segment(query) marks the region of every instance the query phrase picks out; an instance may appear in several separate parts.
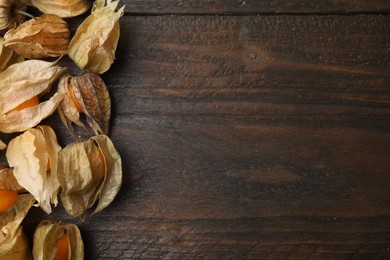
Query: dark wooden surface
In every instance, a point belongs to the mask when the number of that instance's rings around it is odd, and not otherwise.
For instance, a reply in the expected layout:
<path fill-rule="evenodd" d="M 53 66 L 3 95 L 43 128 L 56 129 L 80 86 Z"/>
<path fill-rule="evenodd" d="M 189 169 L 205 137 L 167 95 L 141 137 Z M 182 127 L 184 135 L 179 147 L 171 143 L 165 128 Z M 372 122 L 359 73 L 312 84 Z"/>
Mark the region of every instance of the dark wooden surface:
<path fill-rule="evenodd" d="M 113 103 L 113 115 L 110 135 L 123 159 L 123 185 L 115 201 L 105 210 L 82 223 L 67 216 L 60 206 L 50 217 L 34 208 L 23 225 L 30 237 L 40 219 L 59 219 L 79 224 L 86 247 L 86 259 L 390 259 L 390 30 L 389 1 L 181 1 L 127 1 L 126 15 L 121 20 L 121 36 L 115 64 L 103 77 L 109 87 Z M 62 145 L 68 144 L 71 140 L 55 115 L 44 122 L 55 127 Z M 69 72 L 78 72 L 73 64 L 66 58 L 61 64 L 69 65 Z"/>

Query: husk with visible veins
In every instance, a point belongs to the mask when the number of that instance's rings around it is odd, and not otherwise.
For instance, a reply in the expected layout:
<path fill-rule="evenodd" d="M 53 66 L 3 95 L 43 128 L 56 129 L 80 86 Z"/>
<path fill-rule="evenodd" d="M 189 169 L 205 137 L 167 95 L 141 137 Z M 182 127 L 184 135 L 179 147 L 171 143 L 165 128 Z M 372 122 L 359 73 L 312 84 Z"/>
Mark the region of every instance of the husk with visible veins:
<path fill-rule="evenodd" d="M 59 154 L 58 167 L 58 177 L 62 189 L 61 198 L 64 207 L 71 216 L 77 217 L 82 216 L 85 210 L 92 207 L 97 200 L 99 200 L 98 204 L 93 214 L 102 210 L 111 203 L 119 190 L 122 180 L 122 165 L 120 156 L 113 145 L 110 139 L 104 135 L 98 135 L 85 142 L 74 143 L 64 148 Z M 105 162 L 104 175 L 102 172 L 102 161 L 99 155 L 99 148 L 103 156 Z"/>
<path fill-rule="evenodd" d="M 10 48 L 4 46 L 4 38 L 2 37 L 0 37 L 0 72 L 4 71 L 7 68 L 11 65 L 15 63 L 20 62 L 24 60 L 24 58 L 16 53 L 15 51 Z"/>
<path fill-rule="evenodd" d="M 0 0 L 0 30 L 9 29 L 15 27 L 25 19 L 25 12 L 27 8 L 27 6 L 25 2 L 21 0 Z"/>
<path fill-rule="evenodd" d="M 63 72 L 66 69 L 56 66 L 56 62 L 49 62 L 38 60 L 27 60 L 13 65 L 4 71 L 0 73 L 0 132 L 10 133 L 15 132 L 21 132 L 35 126 L 45 118 L 53 113 L 64 96 L 63 94 L 57 93 L 50 99 L 35 106 L 29 107 L 19 111 L 10 111 L 15 107 L 37 95 L 43 95 L 49 92 L 52 84 Z"/>
<path fill-rule="evenodd" d="M 34 198 L 29 194 L 22 194 L 17 196 L 18 197 L 16 202 L 14 206 L 6 211 L 0 212 L 0 226 L 1 230 L 0 235 L 0 259 L 9 259 L 13 260 L 20 259 L 31 259 L 30 250 L 29 252 L 28 244 L 22 232 L 20 225 L 26 215 L 34 202 Z"/>
<path fill-rule="evenodd" d="M 35 129 L 30 129 L 11 140 L 6 151 L 6 155 L 9 165 L 14 168 L 14 176 L 19 184 L 33 195 L 37 201 L 37 206 L 40 206 L 47 214 L 51 213 L 51 202 L 56 206 L 58 202 L 57 196 L 59 188 L 59 183 L 56 177 L 57 175 L 57 155 L 61 148 L 58 144 L 54 131 L 49 126 L 40 126 Z M 48 172 L 48 162 L 50 165 L 50 169 Z"/>
<path fill-rule="evenodd" d="M 58 92 L 63 93 L 66 95 L 58 108 L 59 113 L 61 120 L 71 133 L 73 132 L 72 122 L 85 128 L 84 124 L 80 120 L 80 113 L 77 109 L 75 104 L 71 97 L 70 91 L 72 91 L 73 95 L 85 114 L 88 123 L 95 134 L 107 134 L 108 132 L 111 109 L 111 102 L 108 90 L 105 84 L 99 75 L 94 73 L 88 73 L 78 77 L 73 77 L 69 75 L 66 75 L 62 77 L 59 83 Z"/>
<path fill-rule="evenodd" d="M 4 190 L 15 191 L 19 192 L 24 191 L 24 188 L 20 186 L 15 177 L 13 173 L 13 169 L 11 168 L 0 169 L 0 190 Z"/>
<path fill-rule="evenodd" d="M 40 10 L 42 13 L 59 15 L 57 16 L 64 18 L 74 17 L 82 14 L 86 12 L 90 7 L 92 3 L 88 0 L 30 0 L 31 4 Z"/>
<path fill-rule="evenodd" d="M 60 222 L 53 221 L 49 221 L 45 220 L 40 223 L 37 228 L 34 234 L 33 243 L 33 252 L 34 260 L 40 260 L 53 259 L 56 253 L 57 249 L 57 243 L 60 238 L 66 233 L 68 237 L 69 243 L 69 260 L 78 260 L 83 259 L 84 255 L 84 248 L 83 243 L 80 232 L 77 226 L 73 224 L 68 224 Z"/>
<path fill-rule="evenodd" d="M 21 24 L 17 27 L 8 31 L 4 36 L 4 46 L 11 48 L 20 55 L 26 58 L 31 58 L 58 57 L 67 54 L 68 46 L 70 39 L 70 32 L 67 24 L 63 19 L 56 15 L 49 14 L 45 14 L 40 17 L 33 19 L 31 19 Z"/>
<path fill-rule="evenodd" d="M 120 31 L 119 19 L 123 15 L 125 6 L 121 7 L 116 13 L 115 11 L 120 1 L 107 1 L 107 5 L 105 5 L 105 0 L 96 0 L 93 6 L 91 15 L 87 17 L 77 30 L 76 33 L 70 42 L 68 55 L 76 64 L 79 68 L 92 72 L 101 74 L 109 69 L 115 58 L 115 53 L 119 39 Z"/>

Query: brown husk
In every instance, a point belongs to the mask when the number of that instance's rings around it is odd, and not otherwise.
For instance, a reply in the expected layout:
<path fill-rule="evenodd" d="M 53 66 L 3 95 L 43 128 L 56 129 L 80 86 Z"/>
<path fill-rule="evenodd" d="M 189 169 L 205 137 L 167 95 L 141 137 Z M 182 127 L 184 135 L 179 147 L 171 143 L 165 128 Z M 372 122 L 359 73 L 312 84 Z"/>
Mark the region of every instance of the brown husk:
<path fill-rule="evenodd" d="M 71 133 L 73 134 L 72 122 L 85 128 L 84 124 L 80 120 L 80 113 L 77 109 L 76 106 L 71 97 L 70 90 L 72 92 L 86 117 L 88 123 L 95 134 L 107 134 L 108 132 L 111 109 L 111 102 L 108 90 L 105 84 L 99 75 L 94 73 L 88 73 L 78 77 L 73 77 L 69 75 L 66 75 L 62 77 L 59 83 L 58 92 L 66 94 L 58 109 L 61 120 Z"/>
<path fill-rule="evenodd" d="M 78 260 L 83 259 L 84 255 L 84 247 L 80 232 L 77 226 L 73 224 L 68 224 L 60 222 L 53 221 L 49 221 L 45 220 L 40 223 L 37 228 L 34 234 L 33 243 L 33 252 L 34 260 L 42 260 L 53 259 L 57 251 L 57 244 L 59 239 L 65 234 L 68 236 L 69 244 L 69 260 Z"/>
<path fill-rule="evenodd" d="M 31 58 L 58 57 L 67 54 L 68 46 L 70 39 L 70 32 L 68 28 L 68 25 L 63 19 L 56 15 L 49 14 L 45 14 L 40 17 L 26 21 L 14 29 L 9 30 L 4 36 L 4 46 L 11 48 L 20 55 L 26 58 Z"/>
<path fill-rule="evenodd" d="M 99 200 L 98 204 L 93 214 L 102 210 L 111 203 L 119 190 L 122 180 L 122 165 L 120 156 L 113 145 L 110 139 L 104 135 L 98 135 L 85 142 L 74 143 L 64 148 L 59 154 L 58 167 L 58 177 L 62 189 L 61 198 L 64 207 L 69 214 L 75 217 L 82 217 L 85 210 L 92 207 L 97 200 Z M 104 174 L 102 174 L 102 161 L 99 155 L 99 150 L 103 155 L 105 163 Z"/>
<path fill-rule="evenodd" d="M 42 13 L 59 15 L 59 17 L 66 18 L 77 16 L 82 14 L 86 12 L 90 7 L 92 3 L 88 0 L 31 0 L 31 4 L 40 10 Z"/>
<path fill-rule="evenodd" d="M 25 14 L 22 13 L 25 12 L 27 8 L 26 4 L 21 0 L 0 0 L 0 30 L 9 29 L 15 27 L 25 19 Z"/>
<path fill-rule="evenodd" d="M 10 48 L 4 46 L 4 38 L 2 37 L 0 37 L 0 72 L 4 71 L 4 70 L 10 66 L 15 63 L 20 62 L 24 60 L 24 58 L 16 53 L 15 51 Z"/>
<path fill-rule="evenodd" d="M 107 1 L 107 6 L 104 0 L 96 0 L 93 6 L 91 15 L 87 17 L 77 30 L 69 45 L 69 57 L 82 69 L 101 74 L 109 69 L 115 58 L 115 52 L 117 47 L 120 31 L 119 19 L 123 15 L 125 6 L 121 7 L 116 13 L 115 11 L 120 1 Z"/>
<path fill-rule="evenodd" d="M 1 230 L 0 235 L 0 259 L 9 259 L 14 260 L 18 259 L 22 260 L 27 259 L 31 259 L 30 250 L 29 252 L 28 244 L 22 232 L 20 225 L 26 215 L 34 202 L 34 198 L 29 194 L 22 194 L 17 196 L 18 197 L 16 202 L 14 206 L 6 211 L 0 212 L 0 226 Z"/>
<path fill-rule="evenodd" d="M 53 113 L 64 96 L 63 94 L 57 93 L 50 99 L 35 106 L 26 108 L 20 111 L 10 111 L 15 107 L 37 95 L 43 95 L 49 92 L 52 84 L 63 72 L 66 69 L 56 66 L 56 62 L 49 62 L 38 60 L 27 60 L 13 65 L 4 71 L 0 73 L 0 132 L 11 133 L 24 131 L 35 126 L 45 118 Z"/>
<path fill-rule="evenodd" d="M 48 126 L 39 126 L 35 129 L 30 129 L 11 140 L 6 151 L 6 155 L 9 165 L 14 168 L 14 175 L 18 183 L 33 195 L 37 201 L 37 206 L 40 206 L 47 214 L 51 214 L 51 207 L 50 203 L 52 203 L 56 206 L 58 202 L 57 196 L 59 188 L 59 183 L 57 179 L 57 156 L 61 148 L 58 144 L 54 131 Z M 48 170 L 48 164 L 50 164 L 50 170 Z"/>

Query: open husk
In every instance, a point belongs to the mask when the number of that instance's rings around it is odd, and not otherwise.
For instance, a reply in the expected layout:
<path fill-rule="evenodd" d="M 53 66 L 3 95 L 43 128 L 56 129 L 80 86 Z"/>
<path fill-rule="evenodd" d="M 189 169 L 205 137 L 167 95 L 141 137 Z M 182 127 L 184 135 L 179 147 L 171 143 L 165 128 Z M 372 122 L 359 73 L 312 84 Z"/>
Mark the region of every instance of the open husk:
<path fill-rule="evenodd" d="M 54 94 L 49 100 L 42 102 L 37 105 L 20 110 L 21 111 L 14 110 L 16 107 L 35 96 L 42 96 L 49 92 L 52 84 L 63 72 L 65 69 L 56 65 L 56 62 L 49 62 L 38 60 L 29 60 L 17 63 L 11 66 L 4 71 L 0 73 L 0 132 L 8 133 L 17 132 L 21 132 L 35 126 L 55 111 L 58 105 L 65 95 L 58 93 Z"/>
<path fill-rule="evenodd" d="M 24 21 L 26 13 L 25 12 L 27 8 L 27 6 L 24 1 L 20 0 L 0 0 L 0 30 L 8 29 L 12 28 L 16 26 L 23 21 Z"/>
<path fill-rule="evenodd" d="M 51 202 L 56 206 L 58 202 L 57 196 L 59 189 L 59 183 L 57 179 L 57 168 L 58 152 L 62 149 L 58 144 L 56 136 L 53 130 L 48 126 L 40 126 L 28 130 L 10 141 L 7 148 L 6 155 L 9 165 L 14 168 L 14 175 L 18 183 L 35 197 L 37 201 L 37 206 L 40 206 L 47 214 L 51 214 Z"/>
<path fill-rule="evenodd" d="M 76 64 L 79 68 L 92 72 L 101 74 L 109 69 L 115 58 L 115 53 L 119 39 L 120 31 L 119 19 L 123 15 L 125 6 L 121 7 L 116 13 L 115 11 L 120 1 L 111 1 L 101 0 L 96 0 L 93 6 L 91 15 L 87 17 L 77 30 L 70 42 L 68 55 Z"/>
<path fill-rule="evenodd" d="M 50 14 L 54 14 L 59 16 L 63 18 L 67 18 L 77 16 L 82 14 L 86 12 L 90 7 L 92 3 L 88 0 L 30 0 L 32 5 L 39 9 L 43 13 Z"/>
<path fill-rule="evenodd" d="M 80 113 L 84 113 L 86 117 L 87 122 L 96 135 L 99 134 L 107 134 L 108 132 L 111 109 L 111 102 L 108 90 L 105 84 L 99 75 L 94 73 L 88 73 L 78 77 L 73 77 L 69 75 L 63 76 L 60 80 L 58 88 L 58 92 L 64 94 L 65 96 L 58 108 L 59 113 L 61 120 L 70 132 L 73 134 L 73 130 L 72 123 L 85 128 L 84 124 L 80 121 Z"/>
<path fill-rule="evenodd" d="M 11 65 L 15 63 L 23 61 L 24 59 L 23 57 L 19 55 L 12 49 L 4 46 L 4 38 L 2 37 L 0 37 L 0 72 L 4 71 L 7 68 Z"/>
<path fill-rule="evenodd" d="M 45 14 L 40 17 L 28 20 L 17 27 L 8 31 L 4 36 L 4 46 L 14 49 L 17 53 L 25 58 L 31 58 L 59 57 L 67 54 L 68 46 L 70 39 L 70 32 L 67 24 L 63 19 L 56 15 L 49 14 Z"/>
<path fill-rule="evenodd" d="M 98 199 L 98 203 L 93 214 L 102 210 L 112 202 L 120 188 L 122 180 L 122 165 L 120 156 L 110 139 L 104 135 L 99 135 L 91 138 L 87 141 L 70 144 L 59 152 L 58 167 L 58 177 L 62 189 L 61 198 L 63 206 L 70 215 L 76 217 L 82 217 L 84 211 L 92 207 Z"/>
<path fill-rule="evenodd" d="M 84 247 L 80 232 L 77 226 L 73 224 L 68 224 L 60 222 L 46 220 L 41 222 L 38 226 L 34 234 L 33 243 L 33 252 L 34 260 L 41 260 L 54 259 L 57 251 L 57 244 L 61 237 L 65 235 L 68 236 L 69 245 L 68 248 L 68 260 L 79 260 L 83 259 L 84 255 Z"/>
<path fill-rule="evenodd" d="M 34 198 L 29 194 L 20 194 L 14 206 L 6 211 L 0 212 L 0 226 L 1 230 L 0 235 L 0 259 L 19 260 L 26 260 L 31 259 L 31 255 L 27 239 L 25 237 L 20 226 L 21 223 L 25 217 L 34 202 Z"/>

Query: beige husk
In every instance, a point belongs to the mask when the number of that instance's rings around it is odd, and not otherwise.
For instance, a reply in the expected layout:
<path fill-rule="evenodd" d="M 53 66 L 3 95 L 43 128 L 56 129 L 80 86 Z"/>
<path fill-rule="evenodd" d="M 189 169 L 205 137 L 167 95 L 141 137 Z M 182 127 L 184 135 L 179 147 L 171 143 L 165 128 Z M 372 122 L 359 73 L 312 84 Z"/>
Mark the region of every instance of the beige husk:
<path fill-rule="evenodd" d="M 82 69 L 101 74 L 109 69 L 115 58 L 115 52 L 117 47 L 120 31 L 119 19 L 123 15 L 125 6 L 121 7 L 116 13 L 115 11 L 120 1 L 107 1 L 107 5 L 105 4 L 106 0 L 96 0 L 92 9 L 91 15 L 87 17 L 77 30 L 69 45 L 69 49 L 68 56 Z"/>
<path fill-rule="evenodd" d="M 80 232 L 77 226 L 73 224 L 68 224 L 60 222 L 53 221 L 49 221 L 45 220 L 40 223 L 37 228 L 34 234 L 33 243 L 33 252 L 34 260 L 42 260 L 53 259 L 57 251 L 57 243 L 60 238 L 66 233 L 68 237 L 69 243 L 69 255 L 68 260 L 79 260 L 83 259 L 84 255 L 84 248 L 83 243 Z"/>
<path fill-rule="evenodd" d="M 0 235 L 0 259 L 22 260 L 27 259 L 31 259 L 31 255 L 27 241 L 22 232 L 20 225 L 29 210 L 34 202 L 34 198 L 29 194 L 23 194 L 18 196 L 17 200 L 14 206 L 6 211 L 0 212 L 0 226 L 1 230 Z"/>
<path fill-rule="evenodd" d="M 4 190 L 15 191 L 19 192 L 24 191 L 24 188 L 20 186 L 15 177 L 13 173 L 13 169 L 11 168 L 0 169 L 0 190 Z"/>
<path fill-rule="evenodd" d="M 0 150 L 4 150 L 7 146 L 4 142 L 0 140 Z"/>
<path fill-rule="evenodd" d="M 13 65 L 4 71 L 0 73 L 0 132 L 8 133 L 17 132 L 21 132 L 35 126 L 45 118 L 53 113 L 62 99 L 64 95 L 60 93 L 56 93 L 52 98 L 35 106 L 29 107 L 19 111 L 10 111 L 15 107 L 37 95 L 43 95 L 49 92 L 52 84 L 63 72 L 66 69 L 56 66 L 56 62 L 49 62 L 38 60 L 27 60 Z"/>
<path fill-rule="evenodd" d="M 59 154 L 58 167 L 58 177 L 62 189 L 61 198 L 64 207 L 71 216 L 78 217 L 82 217 L 85 210 L 92 207 L 97 200 L 99 200 L 98 204 L 93 214 L 99 212 L 110 204 L 119 190 L 122 180 L 122 165 L 120 156 L 113 145 L 110 139 L 104 135 L 98 135 L 85 142 L 74 143 L 64 148 Z M 102 154 L 105 162 L 104 175 L 102 172 L 102 161 L 99 155 L 99 149 Z"/>
<path fill-rule="evenodd" d="M 0 30 L 13 28 L 23 21 L 24 21 L 26 13 L 25 12 L 27 8 L 26 4 L 21 0 L 0 0 Z"/>
<path fill-rule="evenodd" d="M 68 28 L 68 25 L 63 19 L 56 15 L 46 14 L 40 17 L 26 21 L 14 29 L 9 30 L 4 36 L 4 46 L 11 48 L 17 53 L 26 58 L 31 58 L 58 57 L 67 54 L 68 46 L 70 39 L 70 32 Z"/>
<path fill-rule="evenodd" d="M 0 37 L 0 72 L 4 71 L 7 68 L 11 65 L 15 63 L 23 61 L 24 59 L 23 57 L 19 55 L 13 50 L 4 46 L 4 38 L 2 37 Z"/>
<path fill-rule="evenodd" d="M 37 8 L 42 12 L 48 14 L 54 14 L 59 16 L 63 18 L 67 18 L 77 16 L 82 14 L 86 12 L 90 7 L 92 3 L 88 0 L 31 0 L 31 4 Z"/>
<path fill-rule="evenodd" d="M 108 90 L 105 84 L 99 75 L 94 73 L 88 73 L 78 77 L 73 77 L 69 75 L 63 76 L 60 80 L 58 88 L 58 92 L 66 95 L 58 107 L 59 114 L 62 121 L 69 131 L 73 134 L 72 122 L 84 128 L 85 128 L 84 124 L 80 121 L 80 113 L 71 97 L 70 91 L 72 92 L 86 117 L 88 123 L 95 134 L 107 134 L 108 132 L 111 108 L 111 102 Z"/>
<path fill-rule="evenodd" d="M 57 163 L 58 153 L 61 149 L 57 142 L 57 141 L 54 131 L 48 126 L 39 126 L 35 129 L 30 129 L 11 140 L 6 151 L 6 155 L 9 165 L 14 168 L 14 175 L 19 184 L 33 195 L 37 201 L 37 206 L 40 206 L 47 214 L 51 213 L 51 202 L 56 206 L 58 202 L 57 196 L 59 188 L 59 183 L 57 179 Z M 50 169 L 48 171 L 48 164 L 50 165 Z"/>

